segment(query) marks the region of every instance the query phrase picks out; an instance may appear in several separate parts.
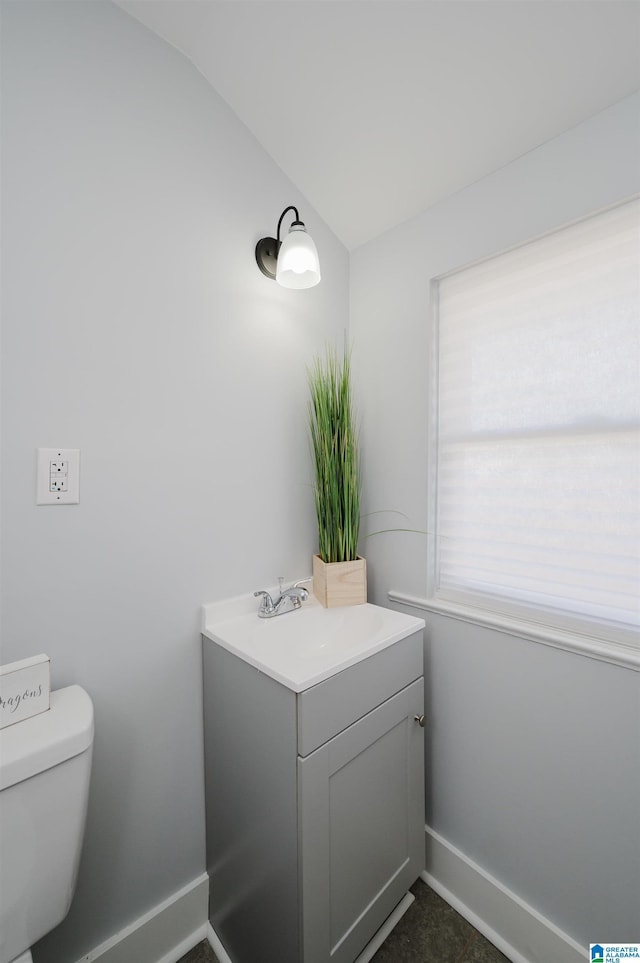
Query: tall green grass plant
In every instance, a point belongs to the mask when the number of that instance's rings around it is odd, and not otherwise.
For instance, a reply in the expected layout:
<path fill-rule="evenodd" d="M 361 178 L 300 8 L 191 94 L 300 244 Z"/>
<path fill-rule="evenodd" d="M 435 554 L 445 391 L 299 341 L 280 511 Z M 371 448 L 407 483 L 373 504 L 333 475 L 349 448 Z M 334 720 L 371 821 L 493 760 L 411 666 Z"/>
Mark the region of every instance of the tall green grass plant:
<path fill-rule="evenodd" d="M 315 504 L 318 523 L 319 553 L 324 563 L 356 560 L 360 525 L 361 485 L 357 430 L 352 398 L 350 353 L 345 345 L 343 356 L 339 357 L 335 348 L 328 347 L 324 358 L 316 358 L 308 373 L 310 396 L 308 408 L 310 437 L 315 467 Z"/>

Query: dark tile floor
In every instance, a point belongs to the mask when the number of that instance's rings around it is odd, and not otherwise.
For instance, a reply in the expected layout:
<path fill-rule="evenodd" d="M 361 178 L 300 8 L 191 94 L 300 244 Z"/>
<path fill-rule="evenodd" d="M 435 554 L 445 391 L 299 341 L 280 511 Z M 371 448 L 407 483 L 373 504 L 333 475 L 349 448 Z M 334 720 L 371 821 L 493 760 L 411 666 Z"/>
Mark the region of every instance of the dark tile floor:
<path fill-rule="evenodd" d="M 371 963 L 510 963 L 507 958 L 432 890 L 419 879 L 411 889 L 416 899 L 372 959 Z M 197 946 L 178 963 L 219 963 L 218 959 L 206 941 Z M 258 959 L 250 963 L 262 963 Z"/>

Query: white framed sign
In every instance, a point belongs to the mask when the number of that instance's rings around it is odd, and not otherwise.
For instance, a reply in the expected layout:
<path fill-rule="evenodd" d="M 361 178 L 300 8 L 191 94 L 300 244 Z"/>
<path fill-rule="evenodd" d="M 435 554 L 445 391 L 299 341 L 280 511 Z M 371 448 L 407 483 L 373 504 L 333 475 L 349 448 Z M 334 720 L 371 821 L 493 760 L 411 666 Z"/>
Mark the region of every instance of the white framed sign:
<path fill-rule="evenodd" d="M 0 666 L 0 729 L 19 722 L 50 709 L 50 660 L 47 655 L 41 654 L 30 658 Z"/>

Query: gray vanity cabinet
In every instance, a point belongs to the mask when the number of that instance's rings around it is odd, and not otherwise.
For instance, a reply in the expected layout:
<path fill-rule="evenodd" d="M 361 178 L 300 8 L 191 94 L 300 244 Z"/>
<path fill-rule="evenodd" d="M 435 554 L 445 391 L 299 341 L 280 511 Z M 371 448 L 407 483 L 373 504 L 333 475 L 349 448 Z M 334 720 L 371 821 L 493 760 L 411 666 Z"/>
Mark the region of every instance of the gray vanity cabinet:
<path fill-rule="evenodd" d="M 424 868 L 424 731 L 414 717 L 423 715 L 422 632 L 417 632 L 302 692 L 295 693 L 204 637 L 207 861 L 211 882 L 210 919 L 233 963 L 353 963 Z"/>

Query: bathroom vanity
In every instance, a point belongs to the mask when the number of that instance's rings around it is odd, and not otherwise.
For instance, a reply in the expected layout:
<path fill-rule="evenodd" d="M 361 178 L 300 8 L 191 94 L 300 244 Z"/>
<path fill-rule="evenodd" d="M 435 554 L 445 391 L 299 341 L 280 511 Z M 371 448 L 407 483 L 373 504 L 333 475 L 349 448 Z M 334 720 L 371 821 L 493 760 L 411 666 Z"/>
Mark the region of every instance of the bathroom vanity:
<path fill-rule="evenodd" d="M 255 600 L 240 599 L 205 607 L 203 635 L 207 866 L 210 877 L 210 920 L 232 963 L 363 963 L 373 954 L 374 938 L 424 868 L 423 620 L 368 604 L 340 609 L 324 609 L 311 597 L 300 610 L 269 620 L 257 619 Z"/>

